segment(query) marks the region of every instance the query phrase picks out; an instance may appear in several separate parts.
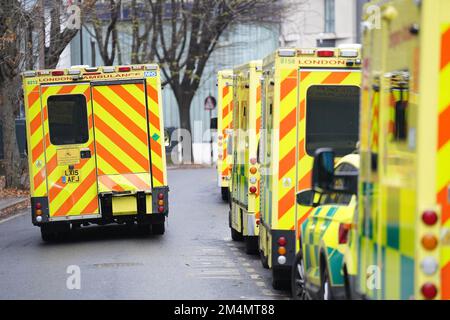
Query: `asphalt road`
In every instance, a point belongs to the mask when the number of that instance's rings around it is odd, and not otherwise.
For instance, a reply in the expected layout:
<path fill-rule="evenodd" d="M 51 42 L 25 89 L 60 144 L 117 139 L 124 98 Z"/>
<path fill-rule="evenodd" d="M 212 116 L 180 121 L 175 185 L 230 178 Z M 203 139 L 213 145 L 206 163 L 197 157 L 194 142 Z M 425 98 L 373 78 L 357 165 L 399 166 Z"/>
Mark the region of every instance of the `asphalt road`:
<path fill-rule="evenodd" d="M 231 242 L 228 224 L 228 205 L 221 200 L 214 169 L 178 169 L 169 171 L 170 199 L 170 212 L 165 236 L 138 237 L 135 229 L 124 226 L 88 227 L 75 232 L 68 241 L 51 245 L 41 241 L 39 229 L 31 225 L 28 211 L 8 221 L 0 222 L 0 299 L 212 299 L 288 299 L 288 293 L 275 291 L 270 286 L 270 272 L 262 268 L 258 257 L 245 255 L 242 243 Z M 80 289 L 68 290 L 67 281 L 70 276 L 67 272 L 71 265 L 80 270 Z"/>

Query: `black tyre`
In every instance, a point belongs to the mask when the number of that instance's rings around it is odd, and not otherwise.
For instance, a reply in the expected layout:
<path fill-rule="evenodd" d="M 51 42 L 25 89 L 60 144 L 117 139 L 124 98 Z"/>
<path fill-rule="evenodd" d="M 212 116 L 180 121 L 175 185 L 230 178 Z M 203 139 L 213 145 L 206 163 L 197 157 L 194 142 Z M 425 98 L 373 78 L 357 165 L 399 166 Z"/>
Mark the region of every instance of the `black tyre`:
<path fill-rule="evenodd" d="M 137 231 L 138 235 L 142 236 L 146 236 L 150 234 L 152 231 L 152 226 L 150 224 L 146 223 L 138 223 L 137 226 Z"/>
<path fill-rule="evenodd" d="M 152 233 L 155 235 L 163 235 L 165 232 L 165 225 L 164 223 L 160 223 L 158 224 L 153 224 L 152 227 Z"/>
<path fill-rule="evenodd" d="M 321 277 L 321 284 L 320 289 L 318 295 L 319 300 L 334 300 L 332 294 L 328 268 L 324 265 Z"/>
<path fill-rule="evenodd" d="M 41 226 L 40 228 L 41 232 L 41 237 L 44 242 L 53 242 L 57 241 L 58 237 L 58 233 L 50 229 L 45 226 Z"/>
<path fill-rule="evenodd" d="M 261 250 L 259 250 L 261 265 L 262 263 L 263 268 L 268 269 L 269 269 L 268 259 L 269 258 L 265 256 L 263 251 Z"/>
<path fill-rule="evenodd" d="M 345 295 L 345 299 L 348 300 L 352 300 L 352 294 L 350 282 L 349 277 L 346 266 L 344 266 L 343 269 L 344 279 Z"/>
<path fill-rule="evenodd" d="M 231 237 L 233 241 L 242 241 L 243 239 L 243 237 L 241 233 L 237 231 L 233 228 L 232 227 L 230 228 L 231 232 Z"/>
<path fill-rule="evenodd" d="M 291 283 L 292 298 L 295 300 L 309 300 L 309 296 L 306 289 L 306 282 L 304 264 L 302 253 L 301 250 L 296 256 L 292 270 Z"/>
<path fill-rule="evenodd" d="M 258 246 L 259 240 L 257 236 L 246 236 L 245 238 L 244 236 L 245 246 L 245 250 L 247 254 L 257 254 L 259 249 Z"/>
<path fill-rule="evenodd" d="M 229 198 L 229 191 L 228 187 L 222 187 L 221 189 L 221 193 L 222 199 L 223 201 L 228 202 Z"/>
<path fill-rule="evenodd" d="M 274 268 L 273 270 L 272 268 L 272 287 L 276 290 L 289 290 L 290 288 L 290 278 L 289 280 L 290 275 L 284 270 L 279 270 Z"/>

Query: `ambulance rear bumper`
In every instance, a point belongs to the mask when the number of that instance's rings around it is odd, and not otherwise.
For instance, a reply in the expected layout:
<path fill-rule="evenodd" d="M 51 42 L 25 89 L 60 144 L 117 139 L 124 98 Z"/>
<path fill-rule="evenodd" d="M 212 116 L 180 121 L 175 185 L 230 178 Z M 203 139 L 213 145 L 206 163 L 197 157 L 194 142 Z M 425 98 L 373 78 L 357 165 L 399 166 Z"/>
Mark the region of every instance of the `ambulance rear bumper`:
<path fill-rule="evenodd" d="M 166 186 L 162 187 L 154 187 L 152 192 L 147 192 L 141 191 L 134 193 L 127 193 L 105 192 L 99 194 L 100 214 L 82 215 L 69 215 L 57 217 L 50 217 L 49 212 L 48 197 L 31 197 L 31 215 L 33 225 L 38 226 L 45 224 L 66 222 L 71 223 L 84 222 L 104 225 L 109 223 L 135 221 L 139 223 L 163 223 L 169 212 L 168 203 L 168 194 L 169 188 Z M 118 197 L 135 198 L 135 206 L 133 206 L 135 212 L 117 215 L 113 210 L 113 198 Z M 150 194 L 151 198 L 151 204 L 149 208 L 147 198 Z"/>

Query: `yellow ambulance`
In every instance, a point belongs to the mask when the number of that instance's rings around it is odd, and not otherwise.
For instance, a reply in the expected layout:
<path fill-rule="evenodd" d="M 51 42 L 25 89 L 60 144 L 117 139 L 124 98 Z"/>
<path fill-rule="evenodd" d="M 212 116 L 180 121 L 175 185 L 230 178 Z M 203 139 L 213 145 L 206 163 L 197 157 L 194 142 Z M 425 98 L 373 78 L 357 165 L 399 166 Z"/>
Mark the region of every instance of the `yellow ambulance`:
<path fill-rule="evenodd" d="M 234 69 L 233 74 L 234 79 L 233 86 L 234 93 L 233 104 L 233 156 L 231 206 L 229 222 L 231 231 L 231 236 L 234 241 L 245 240 L 246 253 L 258 253 L 259 219 L 259 177 L 259 168 L 257 160 L 257 152 L 260 134 L 261 116 L 261 88 L 260 84 L 262 60 L 255 60 Z"/>
<path fill-rule="evenodd" d="M 397 0 L 393 1 L 374 1 L 365 6 L 364 55 L 364 69 L 362 93 L 360 147 L 361 158 L 358 197 L 358 211 L 353 237 L 357 269 L 348 273 L 349 298 L 360 298 L 397 300 L 416 299 L 450 299 L 450 172 L 448 164 L 450 160 L 450 96 L 448 88 L 450 81 L 450 2 L 445 0 Z M 331 181 L 334 175 L 320 169 L 323 180 Z M 380 15 L 379 27 L 372 26 L 374 12 Z M 317 155 L 323 158 L 328 155 Z"/>
<path fill-rule="evenodd" d="M 217 132 L 217 155 L 218 153 L 217 168 L 218 184 L 221 189 L 221 195 L 224 202 L 229 200 L 231 181 L 232 157 L 232 139 L 233 103 L 233 70 L 220 70 L 217 75 L 218 99 Z"/>
<path fill-rule="evenodd" d="M 137 223 L 139 230 L 146 233 L 152 230 L 154 234 L 163 234 L 165 230 L 164 222 L 168 214 L 168 189 L 167 185 L 160 75 L 159 66 L 153 64 L 98 67 L 84 66 L 62 69 L 27 71 L 22 74 L 25 103 L 32 216 L 33 224 L 40 227 L 43 241 L 52 241 L 67 235 L 71 229 L 91 224 L 126 223 Z"/>
<path fill-rule="evenodd" d="M 358 137 L 358 109 L 361 59 L 359 45 L 350 45 L 340 48 L 280 49 L 263 60 L 262 132 L 260 153 L 261 189 L 260 251 L 263 266 L 272 268 L 272 283 L 274 288 L 290 287 L 291 281 L 291 268 L 299 248 L 299 237 L 302 223 L 313 209 L 296 205 L 296 194 L 303 190 L 310 188 L 314 152 L 321 147 L 332 145 L 336 147 L 341 156 L 354 151 Z"/>

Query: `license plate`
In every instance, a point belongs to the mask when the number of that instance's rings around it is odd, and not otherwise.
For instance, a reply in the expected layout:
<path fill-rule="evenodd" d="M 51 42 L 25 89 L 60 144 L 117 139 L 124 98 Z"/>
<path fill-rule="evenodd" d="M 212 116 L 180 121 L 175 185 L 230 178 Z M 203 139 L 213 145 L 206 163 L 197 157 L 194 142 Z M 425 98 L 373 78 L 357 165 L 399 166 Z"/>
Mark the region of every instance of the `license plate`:
<path fill-rule="evenodd" d="M 81 178 L 80 175 L 80 173 L 78 169 L 68 169 L 64 171 L 64 175 L 62 177 L 62 182 L 66 184 L 73 183 L 79 183 Z"/>

